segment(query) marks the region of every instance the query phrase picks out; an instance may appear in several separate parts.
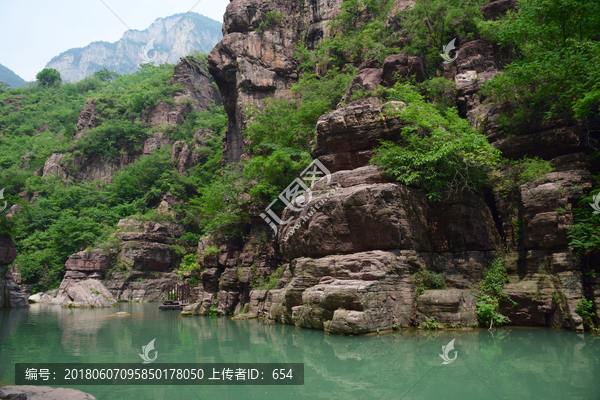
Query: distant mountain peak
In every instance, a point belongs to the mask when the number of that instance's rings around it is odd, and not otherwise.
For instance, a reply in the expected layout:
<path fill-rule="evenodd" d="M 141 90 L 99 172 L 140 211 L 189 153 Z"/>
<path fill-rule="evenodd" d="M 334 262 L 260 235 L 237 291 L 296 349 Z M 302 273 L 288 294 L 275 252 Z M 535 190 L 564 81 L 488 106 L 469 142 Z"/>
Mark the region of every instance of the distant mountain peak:
<path fill-rule="evenodd" d="M 112 43 L 101 41 L 93 42 L 83 48 L 72 48 L 54 57 L 46 64 L 46 68 L 53 68 L 59 71 L 64 81 L 76 82 L 103 68 L 123 74 L 133 73 L 139 65 L 149 61 L 156 64 L 165 63 L 177 64 L 179 58 L 196 51 L 207 54 L 222 37 L 221 23 L 194 12 L 177 14 L 162 18 L 157 18 L 146 30 L 127 30 L 119 41 Z M 145 54 L 142 49 L 154 38 L 151 51 Z"/>
<path fill-rule="evenodd" d="M 26 82 L 18 75 L 8 68 L 0 64 L 0 81 L 8 83 L 10 87 L 14 88 L 18 87 L 25 86 Z"/>

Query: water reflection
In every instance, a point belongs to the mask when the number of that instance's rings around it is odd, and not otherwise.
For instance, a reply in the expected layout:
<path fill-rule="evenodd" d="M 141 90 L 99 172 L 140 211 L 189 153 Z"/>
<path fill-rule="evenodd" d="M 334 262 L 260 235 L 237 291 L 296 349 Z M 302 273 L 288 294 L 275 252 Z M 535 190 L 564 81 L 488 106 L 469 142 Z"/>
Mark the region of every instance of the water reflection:
<path fill-rule="evenodd" d="M 182 319 L 177 313 L 159 312 L 155 304 L 120 304 L 118 309 L 72 310 L 35 304 L 28 310 L 0 311 L 0 382 L 14 382 L 14 363 L 29 361 L 68 362 L 140 362 L 141 347 L 154 338 L 159 362 L 300 362 L 305 364 L 305 386 L 208 387 L 202 386 L 185 387 L 123 386 L 109 388 L 94 386 L 78 388 L 106 399 L 159 399 L 213 397 L 238 399 L 255 398 L 328 398 L 362 399 L 383 398 L 429 399 L 503 398 L 593 399 L 599 388 L 600 342 L 589 335 L 548 329 L 502 329 L 491 334 L 487 331 L 447 331 L 429 332 L 406 330 L 384 335 L 364 337 L 342 337 L 326 335 L 321 331 L 309 330 L 254 320 L 232 321 L 227 318 L 192 317 Z M 453 339 L 458 356 L 452 364 L 442 365 L 442 347 Z M 126 311 L 132 315 L 122 317 L 112 316 L 116 311 Z"/>

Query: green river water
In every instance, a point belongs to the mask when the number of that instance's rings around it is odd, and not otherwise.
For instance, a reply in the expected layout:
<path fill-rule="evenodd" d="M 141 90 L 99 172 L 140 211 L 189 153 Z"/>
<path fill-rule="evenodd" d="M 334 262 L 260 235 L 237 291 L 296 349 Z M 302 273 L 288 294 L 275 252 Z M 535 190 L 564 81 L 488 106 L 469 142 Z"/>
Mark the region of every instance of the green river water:
<path fill-rule="evenodd" d="M 135 304 L 123 303 L 112 309 L 71 309 L 36 304 L 27 309 L 0 310 L 0 385 L 15 384 L 14 366 L 16 362 L 107 363 L 141 363 L 142 347 L 154 338 L 159 363 L 304 363 L 305 384 L 297 386 L 71 386 L 96 396 L 98 400 L 151 399 L 330 399 L 600 399 L 600 340 L 595 335 L 548 329 L 505 328 L 490 334 L 487 330 L 426 332 L 412 329 L 381 335 L 361 337 L 340 337 L 313 330 L 255 320 L 236 321 L 223 317 L 180 317 L 177 311 L 158 311 L 158 303 Z M 455 338 L 456 361 L 442 366 L 442 347 Z M 119 317 L 110 315 L 120 311 L 129 312 L 131 316 Z"/>

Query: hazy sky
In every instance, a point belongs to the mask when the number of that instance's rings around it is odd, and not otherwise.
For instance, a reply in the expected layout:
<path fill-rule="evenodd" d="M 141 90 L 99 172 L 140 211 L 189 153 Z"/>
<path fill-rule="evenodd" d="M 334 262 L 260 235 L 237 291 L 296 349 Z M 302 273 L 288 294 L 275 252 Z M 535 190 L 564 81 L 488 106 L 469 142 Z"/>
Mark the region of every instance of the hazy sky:
<path fill-rule="evenodd" d="M 0 63 L 13 71 L 27 81 L 34 80 L 37 73 L 55 56 L 71 48 L 84 46 L 95 41 L 116 42 L 128 28 L 143 30 L 158 18 L 186 12 L 191 10 L 220 22 L 230 0 L 39 0 L 0 0 Z"/>

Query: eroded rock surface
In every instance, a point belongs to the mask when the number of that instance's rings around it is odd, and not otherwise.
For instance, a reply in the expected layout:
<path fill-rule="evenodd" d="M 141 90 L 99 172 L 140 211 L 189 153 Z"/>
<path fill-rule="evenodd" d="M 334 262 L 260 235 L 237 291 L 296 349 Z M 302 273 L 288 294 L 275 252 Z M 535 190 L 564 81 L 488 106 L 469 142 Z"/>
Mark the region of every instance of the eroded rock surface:
<path fill-rule="evenodd" d="M 79 308 L 94 307 L 111 307 L 117 305 L 117 301 L 102 283 L 99 279 L 94 279 L 81 272 L 69 271 L 65 276 L 59 288 L 55 298 L 50 301 L 50 304 Z"/>
<path fill-rule="evenodd" d="M 338 109 L 320 117 L 317 123 L 315 138 L 315 147 L 312 153 L 313 158 L 318 158 L 331 172 L 354 169 L 367 165 L 372 155 L 372 148 L 379 146 L 379 140 L 398 140 L 400 136 L 400 131 L 406 124 L 391 114 L 403 107 L 404 103 L 395 101 L 381 104 L 377 98 L 371 98 L 350 103 L 347 107 Z"/>
<path fill-rule="evenodd" d="M 264 99 L 268 97 L 281 98 L 290 98 L 289 89 L 298 80 L 297 66 L 295 59 L 296 45 L 300 39 L 312 48 L 325 37 L 327 22 L 339 12 L 342 2 L 338 0 L 318 0 L 302 6 L 297 2 L 252 0 L 236 0 L 228 4 L 223 23 L 223 38 L 211 51 L 208 58 L 208 67 L 219 88 L 225 109 L 229 117 L 228 128 L 225 137 L 223 163 L 230 163 L 239 160 L 246 149 L 242 132 L 248 120 L 243 110 L 247 105 L 254 104 L 262 107 Z M 271 20 L 261 32 L 256 31 L 262 22 L 266 22 L 268 12 L 277 13 L 282 17 L 280 21 Z"/>

